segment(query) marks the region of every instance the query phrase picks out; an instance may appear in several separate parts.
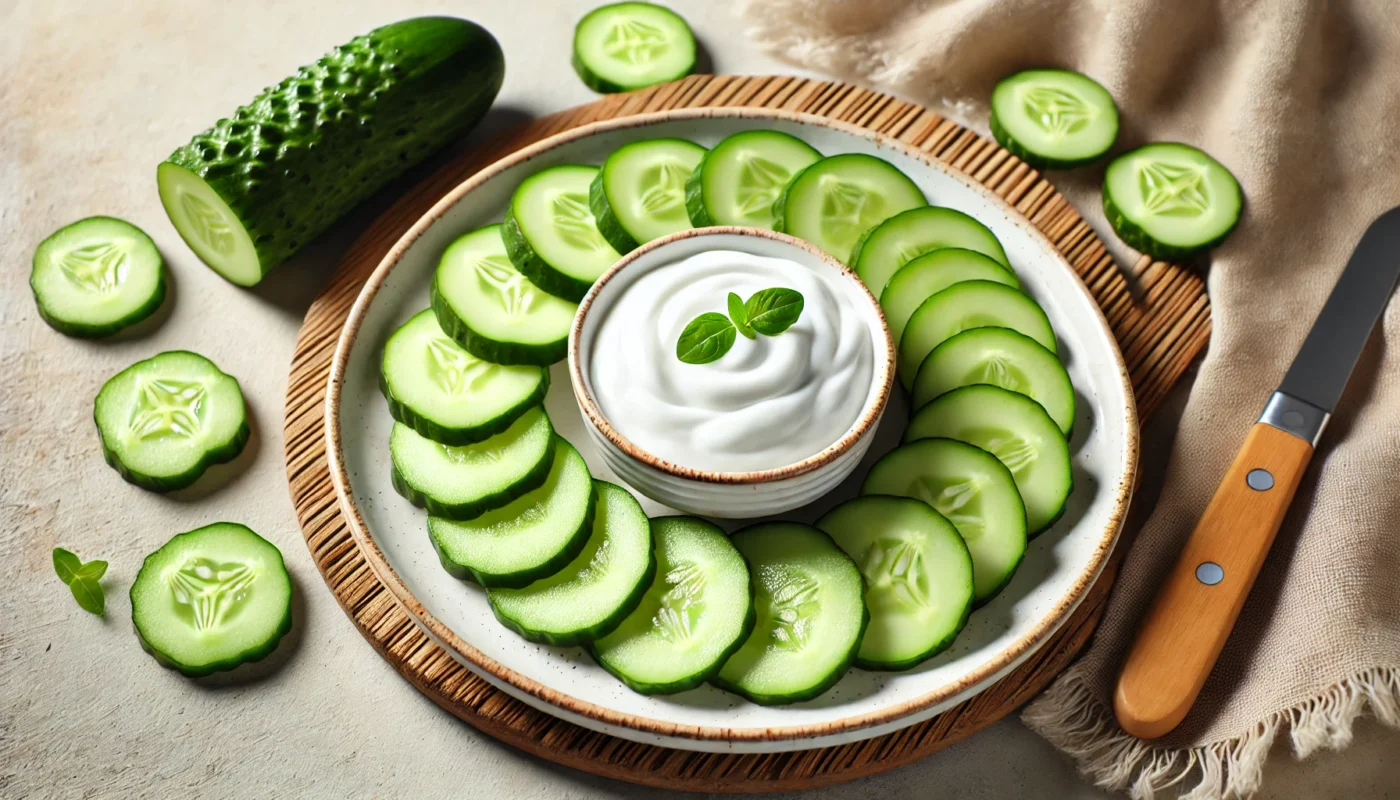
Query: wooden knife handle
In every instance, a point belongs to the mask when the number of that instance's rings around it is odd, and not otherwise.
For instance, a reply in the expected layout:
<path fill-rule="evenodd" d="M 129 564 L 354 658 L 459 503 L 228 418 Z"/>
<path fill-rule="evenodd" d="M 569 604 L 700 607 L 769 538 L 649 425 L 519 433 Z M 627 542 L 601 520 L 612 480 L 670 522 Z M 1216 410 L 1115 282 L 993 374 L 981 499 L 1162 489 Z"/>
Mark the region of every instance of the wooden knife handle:
<path fill-rule="evenodd" d="M 1125 731 L 1141 738 L 1157 738 L 1173 730 L 1186 716 L 1218 658 L 1277 533 L 1313 451 L 1311 442 L 1263 422 L 1254 425 L 1143 621 L 1119 677 L 1114 700 L 1116 716 Z"/>

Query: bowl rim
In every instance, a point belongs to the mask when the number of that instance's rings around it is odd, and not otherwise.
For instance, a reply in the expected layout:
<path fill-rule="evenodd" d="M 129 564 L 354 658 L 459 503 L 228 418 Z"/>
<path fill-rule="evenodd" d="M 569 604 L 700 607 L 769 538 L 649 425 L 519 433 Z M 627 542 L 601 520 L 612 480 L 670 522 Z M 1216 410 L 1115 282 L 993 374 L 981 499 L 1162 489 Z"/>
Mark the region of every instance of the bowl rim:
<path fill-rule="evenodd" d="M 773 108 L 745 107 L 698 107 L 656 111 L 592 122 L 545 137 L 482 168 L 449 191 L 406 231 L 380 261 L 359 292 L 339 334 L 326 386 L 324 424 L 330 477 L 348 528 L 371 570 L 408 616 L 457 660 L 514 695 L 526 694 L 562 711 L 604 725 L 656 736 L 701 742 L 761 743 L 822 738 L 890 724 L 932 708 L 938 709 L 981 691 L 1027 658 L 1066 622 L 1104 569 L 1123 526 L 1138 467 L 1139 429 L 1131 379 L 1109 324 L 1081 278 L 1046 235 L 1009 202 L 959 169 L 899 140 L 871 130 L 821 116 Z M 550 150 L 597 134 L 678 121 L 716 118 L 776 121 L 836 130 L 886 149 L 896 150 L 974 191 L 1002 210 L 1010 221 L 1038 242 L 1071 278 L 1091 308 L 1113 355 L 1125 401 L 1126 428 L 1122 451 L 1122 476 L 1114 490 L 1114 506 L 1092 554 L 1067 593 L 1028 630 L 987 663 L 961 677 L 924 694 L 880 709 L 817 723 L 737 728 L 679 723 L 613 710 L 552 688 L 512 670 L 469 644 L 429 611 L 406 586 L 378 546 L 355 501 L 345 463 L 340 421 L 341 398 L 349 356 L 375 296 L 411 246 L 452 207 L 487 181 Z"/>
<path fill-rule="evenodd" d="M 643 244 L 624 255 L 597 279 L 579 305 L 568 339 L 568 364 L 574 396 L 589 423 L 626 456 L 646 466 L 676 478 L 708 484 L 755 485 L 791 479 L 822 469 L 847 452 L 863 438 L 873 433 L 888 404 L 895 378 L 896 353 L 889 327 L 878 301 L 853 270 L 811 244 L 786 234 L 764 229 L 733 226 L 713 226 L 682 230 Z M 713 236 L 735 236 L 765 239 L 802 250 L 838 272 L 845 281 L 855 287 L 873 312 L 883 336 L 884 359 L 872 381 L 875 397 L 864 405 L 860 415 L 839 439 L 816 453 L 794 463 L 775 468 L 746 471 L 716 471 L 693 468 L 663 459 L 635 444 L 615 429 L 590 391 L 591 380 L 586 380 L 579 352 L 589 311 L 609 283 L 621 272 L 642 257 L 684 241 Z M 872 337 L 872 346 L 878 350 L 881 342 Z"/>

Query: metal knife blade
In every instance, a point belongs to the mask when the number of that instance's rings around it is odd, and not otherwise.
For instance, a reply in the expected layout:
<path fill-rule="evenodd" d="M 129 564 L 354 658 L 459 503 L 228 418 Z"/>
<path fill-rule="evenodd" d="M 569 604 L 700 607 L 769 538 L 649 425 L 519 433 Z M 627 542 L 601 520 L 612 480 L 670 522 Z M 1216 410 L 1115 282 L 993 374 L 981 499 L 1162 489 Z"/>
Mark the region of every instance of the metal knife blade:
<path fill-rule="evenodd" d="M 1278 389 L 1281 393 L 1306 402 L 1328 414 L 1334 409 L 1374 326 L 1385 308 L 1400 276 L 1400 206 L 1380 215 L 1367 229 L 1319 314 Z"/>

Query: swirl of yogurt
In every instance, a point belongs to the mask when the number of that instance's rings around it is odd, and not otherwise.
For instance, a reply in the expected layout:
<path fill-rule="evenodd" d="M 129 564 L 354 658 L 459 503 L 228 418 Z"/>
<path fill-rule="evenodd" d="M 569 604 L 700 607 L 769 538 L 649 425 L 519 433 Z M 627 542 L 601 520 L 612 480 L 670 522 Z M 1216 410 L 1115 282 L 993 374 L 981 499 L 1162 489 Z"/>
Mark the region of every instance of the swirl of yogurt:
<path fill-rule="evenodd" d="M 871 330 L 850 295 L 837 284 L 843 278 L 828 270 L 818 271 L 788 259 L 764 257 L 736 251 L 708 251 L 655 268 L 625 287 L 607 310 L 593 344 L 589 363 L 591 388 L 600 409 L 618 433 L 643 450 L 673 464 L 712 472 L 743 472 L 776 469 L 803 461 L 840 440 L 857 422 L 871 394 L 875 355 Z M 804 296 L 804 308 L 797 322 L 781 334 L 748 339 L 739 334 L 732 349 L 721 358 L 706 364 L 684 364 L 676 355 L 677 340 L 688 323 L 703 312 L 725 312 L 730 291 L 744 298 L 771 286 L 794 289 Z"/>

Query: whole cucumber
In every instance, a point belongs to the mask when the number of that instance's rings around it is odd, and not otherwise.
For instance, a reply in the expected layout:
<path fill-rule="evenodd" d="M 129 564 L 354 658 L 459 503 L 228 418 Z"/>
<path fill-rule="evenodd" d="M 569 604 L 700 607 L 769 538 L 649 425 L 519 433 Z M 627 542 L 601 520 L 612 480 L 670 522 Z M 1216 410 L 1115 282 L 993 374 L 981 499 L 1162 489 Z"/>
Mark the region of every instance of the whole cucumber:
<path fill-rule="evenodd" d="M 181 237 L 207 265 L 235 284 L 251 286 L 368 196 L 478 123 L 495 98 L 504 78 L 504 57 L 497 40 L 474 22 L 448 17 L 421 17 L 390 24 L 356 38 L 259 94 L 254 100 L 194 138 L 159 165 L 157 178 L 162 204 Z"/>

